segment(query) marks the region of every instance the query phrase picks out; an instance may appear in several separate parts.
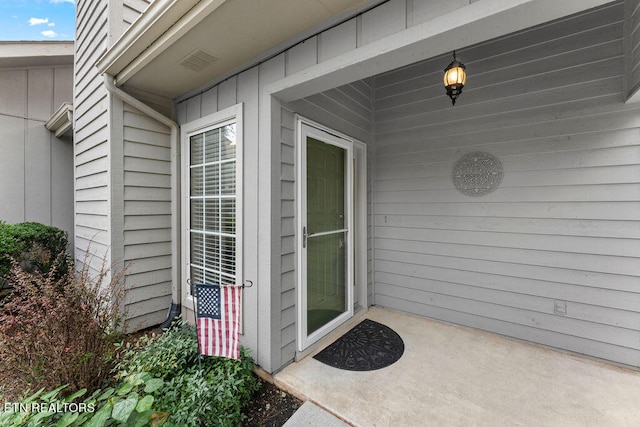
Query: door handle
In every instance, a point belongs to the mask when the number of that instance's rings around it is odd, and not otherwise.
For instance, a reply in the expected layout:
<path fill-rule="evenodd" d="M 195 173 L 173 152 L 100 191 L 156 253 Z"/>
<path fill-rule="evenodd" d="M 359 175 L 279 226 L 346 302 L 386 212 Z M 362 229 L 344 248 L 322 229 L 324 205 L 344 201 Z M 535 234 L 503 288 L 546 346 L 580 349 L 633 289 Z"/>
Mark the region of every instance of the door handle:
<path fill-rule="evenodd" d="M 306 248 L 307 246 L 307 238 L 312 236 L 316 233 L 307 233 L 307 228 L 305 225 L 303 228 L 303 248 Z"/>

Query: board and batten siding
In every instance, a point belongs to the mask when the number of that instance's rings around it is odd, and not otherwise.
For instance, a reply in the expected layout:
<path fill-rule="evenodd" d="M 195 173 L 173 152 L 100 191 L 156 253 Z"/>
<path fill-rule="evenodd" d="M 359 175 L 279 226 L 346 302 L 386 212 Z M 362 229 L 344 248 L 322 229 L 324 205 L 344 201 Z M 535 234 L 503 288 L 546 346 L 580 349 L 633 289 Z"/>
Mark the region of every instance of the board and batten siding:
<path fill-rule="evenodd" d="M 70 102 L 72 98 L 73 67 L 70 63 L 52 66 L 0 68 L 0 155 L 0 220 L 11 223 L 33 221 L 57 227 L 68 233 L 69 242 L 73 242 L 73 146 L 71 141 L 58 138 L 43 125 L 64 102 Z"/>
<path fill-rule="evenodd" d="M 640 367 L 640 111 L 637 106 L 623 104 L 623 2 L 619 2 L 575 16 L 458 51 L 458 58 L 467 65 L 468 83 L 454 108 L 441 87 L 441 69 L 451 58 L 436 58 L 381 75 L 375 79 L 375 112 L 376 142 L 374 198 L 375 244 L 375 304 Z M 499 158 L 504 168 L 504 180 L 496 191 L 480 197 L 465 196 L 455 189 L 450 173 L 457 159 L 472 151 L 485 151 Z"/>
<path fill-rule="evenodd" d="M 266 320 L 259 326 L 264 329 L 259 331 L 258 319 L 269 316 L 268 305 L 262 306 L 262 310 L 268 313 L 264 315 L 259 312 L 258 300 L 269 302 L 270 298 L 266 293 L 266 288 L 258 273 L 258 243 L 259 215 L 269 215 L 269 211 L 259 208 L 258 197 L 262 185 L 268 185 L 267 181 L 259 183 L 259 157 L 262 149 L 259 145 L 258 113 L 259 95 L 259 80 L 267 77 L 258 67 L 254 67 L 201 93 L 176 104 L 177 120 L 180 126 L 242 102 L 243 128 L 243 221 L 243 272 L 239 273 L 244 281 L 250 280 L 254 285 L 243 289 L 243 334 L 241 338 L 242 345 L 252 351 L 252 357 L 265 369 L 270 370 L 270 345 L 272 324 Z M 183 307 L 183 316 L 193 320 L 193 311 L 187 307 Z M 264 339 L 259 342 L 258 336 Z M 184 238 L 183 232 L 180 237 Z"/>

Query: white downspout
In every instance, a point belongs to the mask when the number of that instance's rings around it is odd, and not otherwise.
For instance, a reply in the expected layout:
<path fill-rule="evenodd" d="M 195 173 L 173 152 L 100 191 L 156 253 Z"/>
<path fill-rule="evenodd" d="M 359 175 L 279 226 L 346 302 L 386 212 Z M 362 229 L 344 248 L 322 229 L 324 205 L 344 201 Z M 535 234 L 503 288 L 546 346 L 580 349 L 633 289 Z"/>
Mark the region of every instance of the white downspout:
<path fill-rule="evenodd" d="M 180 263 L 179 259 L 180 255 L 179 235 L 180 225 L 178 196 L 179 198 L 179 177 L 178 170 L 180 137 L 179 126 L 175 121 L 169 118 L 137 99 L 115 86 L 115 78 L 111 75 L 104 73 L 104 80 L 105 86 L 109 92 L 128 104 L 137 109 L 170 128 L 171 134 L 171 172 L 172 176 L 171 201 L 171 213 L 172 221 L 171 234 L 172 244 L 171 242 L 172 252 L 171 256 L 172 262 L 172 299 L 167 318 L 163 324 L 163 327 L 169 326 L 170 322 L 180 313 L 181 309 L 182 291 L 181 287 L 179 269 Z"/>

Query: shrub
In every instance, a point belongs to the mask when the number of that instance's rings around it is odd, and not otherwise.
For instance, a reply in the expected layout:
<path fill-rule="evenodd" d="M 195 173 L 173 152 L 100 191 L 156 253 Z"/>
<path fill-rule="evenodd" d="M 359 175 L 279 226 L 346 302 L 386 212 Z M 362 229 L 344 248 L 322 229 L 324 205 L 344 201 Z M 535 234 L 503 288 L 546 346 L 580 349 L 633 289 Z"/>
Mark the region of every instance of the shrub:
<path fill-rule="evenodd" d="M 124 360 L 117 366 L 117 377 L 122 377 L 137 372 L 148 372 L 159 378 L 165 379 L 181 375 L 190 367 L 197 363 L 198 357 L 197 342 L 194 328 L 182 321 L 175 321 L 169 330 L 160 335 L 155 333 L 141 336 L 134 344 L 129 343 L 118 346 L 122 348 L 121 358 Z"/>
<path fill-rule="evenodd" d="M 216 357 L 202 356 L 201 366 L 198 362 L 195 328 L 182 322 L 176 322 L 170 329 L 162 334 L 142 337 L 136 344 L 125 346 L 122 353 L 124 360 L 118 365 L 119 377 L 145 371 L 165 381 L 161 394 L 156 395 L 157 409 L 169 413 L 168 424 L 179 426 L 237 426 L 243 420 L 242 407 L 248 401 L 260 385 L 253 373 L 253 362 L 245 348 L 241 350 L 241 360 L 235 360 Z"/>
<path fill-rule="evenodd" d="M 123 272 L 114 275 L 108 284 L 102 284 L 109 271 L 105 268 L 95 277 L 90 276 L 88 266 L 76 274 L 72 271 L 58 272 L 55 266 L 45 274 L 39 271 L 27 272 L 14 262 L 12 277 L 14 288 L 11 297 L 0 312 L 0 349 L 0 361 L 4 370 L 11 373 L 18 388 L 23 390 L 43 388 L 51 390 L 61 384 L 69 384 L 64 392 L 72 393 L 83 388 L 94 390 L 102 387 L 114 364 L 115 343 L 120 337 L 118 330 L 122 318 L 120 306 L 124 293 L 122 282 Z"/>
<path fill-rule="evenodd" d="M 58 257 L 59 254 L 63 253 L 67 250 L 68 242 L 66 233 L 58 228 L 37 223 L 31 222 L 12 225 L 0 221 L 0 278 L 7 278 L 12 268 L 12 260 L 17 260 L 25 270 L 30 271 L 36 270 L 44 273 L 50 271 L 52 264 L 56 262 L 56 271 L 63 273 L 67 271 L 70 261 L 69 257 Z"/>

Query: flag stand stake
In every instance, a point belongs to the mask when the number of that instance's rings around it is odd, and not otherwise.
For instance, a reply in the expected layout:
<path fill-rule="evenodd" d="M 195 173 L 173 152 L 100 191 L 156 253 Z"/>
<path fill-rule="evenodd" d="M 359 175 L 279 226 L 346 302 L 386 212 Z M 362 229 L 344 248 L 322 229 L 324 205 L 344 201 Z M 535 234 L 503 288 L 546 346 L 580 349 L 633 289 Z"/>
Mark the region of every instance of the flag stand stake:
<path fill-rule="evenodd" d="M 198 325 L 197 316 L 197 306 L 195 300 L 197 297 L 196 291 L 197 287 L 193 285 L 190 279 L 187 279 L 187 282 L 190 288 L 191 294 L 194 299 L 193 310 L 194 320 L 194 324 L 196 329 L 197 349 L 197 354 L 200 371 L 202 371 L 201 360 L 199 337 Z"/>

